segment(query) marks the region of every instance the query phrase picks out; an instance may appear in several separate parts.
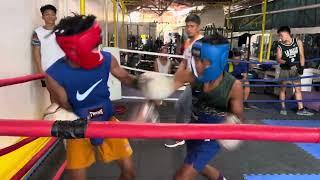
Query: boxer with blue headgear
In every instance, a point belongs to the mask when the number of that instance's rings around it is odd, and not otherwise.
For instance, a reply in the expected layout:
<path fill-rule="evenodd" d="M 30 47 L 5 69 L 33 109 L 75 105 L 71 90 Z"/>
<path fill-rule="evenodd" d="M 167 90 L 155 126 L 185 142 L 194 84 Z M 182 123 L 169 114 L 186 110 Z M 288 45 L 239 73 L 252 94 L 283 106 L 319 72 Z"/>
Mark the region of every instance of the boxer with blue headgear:
<path fill-rule="evenodd" d="M 147 73 L 142 76 L 146 85 L 143 91 L 148 98 L 166 98 L 165 94 L 169 95 L 177 89 L 187 83 L 191 83 L 192 93 L 192 114 L 191 123 L 211 124 L 222 123 L 235 124 L 240 123 L 244 119 L 243 114 L 243 91 L 241 82 L 229 74 L 224 71 L 227 60 L 229 48 L 229 44 L 226 38 L 217 33 L 211 36 L 207 36 L 195 42 L 192 48 L 193 59 L 190 70 L 186 61 L 182 61 L 173 79 L 169 80 L 165 76 L 154 75 Z M 218 153 L 221 145 L 225 148 L 229 150 L 237 148 L 240 142 L 236 140 L 187 140 L 187 154 L 185 158 L 184 165 L 179 169 L 175 175 L 175 179 L 194 179 L 198 173 L 202 173 L 210 179 L 217 179 L 222 180 L 226 178 L 215 168 L 208 165 L 209 161 Z"/>
<path fill-rule="evenodd" d="M 225 64 L 226 65 L 230 46 L 226 38 L 219 34 L 216 33 L 211 36 L 207 36 L 195 42 L 192 47 L 191 75 L 192 79 L 189 80 L 192 88 L 192 118 L 190 123 L 213 124 L 221 123 L 236 124 L 240 123 L 244 119 L 243 114 L 243 107 L 242 103 L 243 99 L 242 84 L 228 73 L 224 73 Z M 237 140 L 187 140 L 187 154 L 185 158 L 184 164 L 176 174 L 176 179 L 183 178 L 187 173 L 190 179 L 194 178 L 199 173 L 205 174 L 210 179 L 214 179 L 225 180 L 225 177 L 215 168 L 208 165 L 209 161 L 218 153 L 221 146 L 228 150 L 236 149 L 241 142 Z M 179 69 L 175 77 L 175 81 L 178 81 L 182 74 L 183 70 Z"/>
<path fill-rule="evenodd" d="M 193 57 L 191 63 L 192 70 L 197 79 L 198 80 L 202 82 L 209 82 L 215 80 L 223 73 L 225 66 L 227 62 L 229 47 L 229 46 L 228 42 L 220 42 L 223 44 L 217 44 L 213 45 L 205 42 L 201 42 L 201 40 L 198 40 L 193 44 L 192 49 L 192 55 Z M 210 65 L 205 68 L 202 75 L 201 75 L 197 72 L 195 64 L 195 60 L 205 60 L 209 61 Z"/>

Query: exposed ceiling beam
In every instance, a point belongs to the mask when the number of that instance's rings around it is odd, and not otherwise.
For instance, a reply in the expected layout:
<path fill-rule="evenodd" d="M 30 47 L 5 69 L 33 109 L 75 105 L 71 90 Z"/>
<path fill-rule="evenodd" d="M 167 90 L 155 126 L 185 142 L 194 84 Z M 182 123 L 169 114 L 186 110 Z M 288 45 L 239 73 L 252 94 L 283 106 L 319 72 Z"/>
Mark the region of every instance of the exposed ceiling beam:
<path fill-rule="evenodd" d="M 188 6 L 189 7 L 197 5 L 203 5 L 211 7 L 213 7 L 225 5 L 230 5 L 230 3 L 240 3 L 238 2 L 242 1 L 245 3 L 249 1 L 255 1 L 253 0 L 124 0 L 124 2 L 128 8 L 128 11 L 133 11 L 139 6 L 144 8 L 141 9 L 148 9 L 144 7 L 152 7 L 157 8 L 160 13 L 156 13 L 161 15 L 166 11 L 167 11 L 170 6 L 173 3 L 184 6 Z"/>
<path fill-rule="evenodd" d="M 157 4 L 155 4 L 155 2 L 151 0 L 146 1 L 151 4 L 149 5 L 151 5 L 156 8 L 157 8 Z"/>
<path fill-rule="evenodd" d="M 171 0 L 164 9 L 164 11 L 163 9 L 159 15 L 159 16 L 163 16 L 162 15 L 166 10 L 167 12 L 168 7 L 175 1 L 173 0 Z"/>

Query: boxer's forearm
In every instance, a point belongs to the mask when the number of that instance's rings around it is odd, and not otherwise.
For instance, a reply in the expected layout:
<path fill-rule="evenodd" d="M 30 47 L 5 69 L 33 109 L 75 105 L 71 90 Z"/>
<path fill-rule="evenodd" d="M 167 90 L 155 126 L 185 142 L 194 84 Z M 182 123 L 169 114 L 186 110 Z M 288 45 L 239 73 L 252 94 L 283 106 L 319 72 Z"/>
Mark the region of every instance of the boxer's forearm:
<path fill-rule="evenodd" d="M 55 102 L 65 109 L 70 110 L 72 110 L 72 108 L 70 104 L 69 103 L 68 99 L 67 94 L 64 88 L 57 83 L 51 76 L 47 74 L 46 76 L 47 88 L 50 94 L 53 98 L 54 103 Z"/>
<path fill-rule="evenodd" d="M 43 73 L 43 71 L 41 63 L 41 58 L 40 47 L 36 46 L 33 46 L 32 48 L 32 52 L 33 60 L 35 64 L 35 66 L 37 73 Z"/>
<path fill-rule="evenodd" d="M 303 44 L 301 40 L 298 40 L 298 46 L 300 54 L 300 64 L 301 66 L 305 66 L 305 60 L 304 49 Z"/>
<path fill-rule="evenodd" d="M 174 85 L 175 89 L 179 89 L 180 87 L 185 86 L 183 85 L 187 83 L 191 83 L 193 82 L 195 78 L 192 72 L 189 70 L 185 61 L 181 62 L 174 76 Z"/>
<path fill-rule="evenodd" d="M 139 89 L 139 84 L 138 77 L 136 76 L 129 75 L 129 76 L 124 82 L 124 84 L 130 87 L 137 89 Z"/>
<path fill-rule="evenodd" d="M 135 76 L 131 75 L 124 69 L 119 65 L 115 58 L 112 58 L 111 69 L 111 74 L 114 76 L 124 84 L 127 86 L 135 88 L 138 88 L 138 83 L 137 79 L 139 79 Z"/>

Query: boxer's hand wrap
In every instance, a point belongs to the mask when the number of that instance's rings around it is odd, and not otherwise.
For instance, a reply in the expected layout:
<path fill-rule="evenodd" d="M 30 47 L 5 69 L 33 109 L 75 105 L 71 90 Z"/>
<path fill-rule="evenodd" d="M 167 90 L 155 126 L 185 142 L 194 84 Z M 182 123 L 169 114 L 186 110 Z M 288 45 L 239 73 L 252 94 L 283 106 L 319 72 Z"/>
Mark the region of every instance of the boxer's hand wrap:
<path fill-rule="evenodd" d="M 160 100 L 164 99 L 168 97 L 175 91 L 174 86 L 174 81 L 172 77 L 170 77 L 164 76 L 158 73 L 152 72 L 147 72 L 139 76 L 138 82 L 139 86 L 139 89 L 141 89 L 145 97 L 149 99 L 156 100 Z"/>
<path fill-rule="evenodd" d="M 87 120 L 79 119 L 79 117 L 75 114 L 62 108 L 57 104 L 53 103 L 46 110 L 44 114 L 44 119 L 49 120 L 55 120 L 55 121 L 51 129 L 51 135 L 55 137 L 65 138 L 66 139 L 79 138 L 83 138 L 87 125 Z"/>

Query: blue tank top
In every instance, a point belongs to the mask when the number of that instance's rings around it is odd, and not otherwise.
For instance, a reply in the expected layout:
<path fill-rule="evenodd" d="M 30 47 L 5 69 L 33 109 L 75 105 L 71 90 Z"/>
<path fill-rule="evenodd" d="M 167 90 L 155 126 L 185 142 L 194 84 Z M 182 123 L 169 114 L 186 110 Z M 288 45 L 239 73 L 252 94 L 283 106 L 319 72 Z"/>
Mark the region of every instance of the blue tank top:
<path fill-rule="evenodd" d="M 64 57 L 55 62 L 46 72 L 61 85 L 65 90 L 67 94 L 69 103 L 72 107 L 75 114 L 82 118 L 86 118 L 98 121 L 108 121 L 113 114 L 111 101 L 109 97 L 110 95 L 109 88 L 107 84 L 109 76 L 112 57 L 110 53 L 101 51 L 102 55 L 104 56 L 103 63 L 99 66 L 95 68 L 90 70 L 86 70 L 82 68 L 74 68 L 70 66 Z"/>

